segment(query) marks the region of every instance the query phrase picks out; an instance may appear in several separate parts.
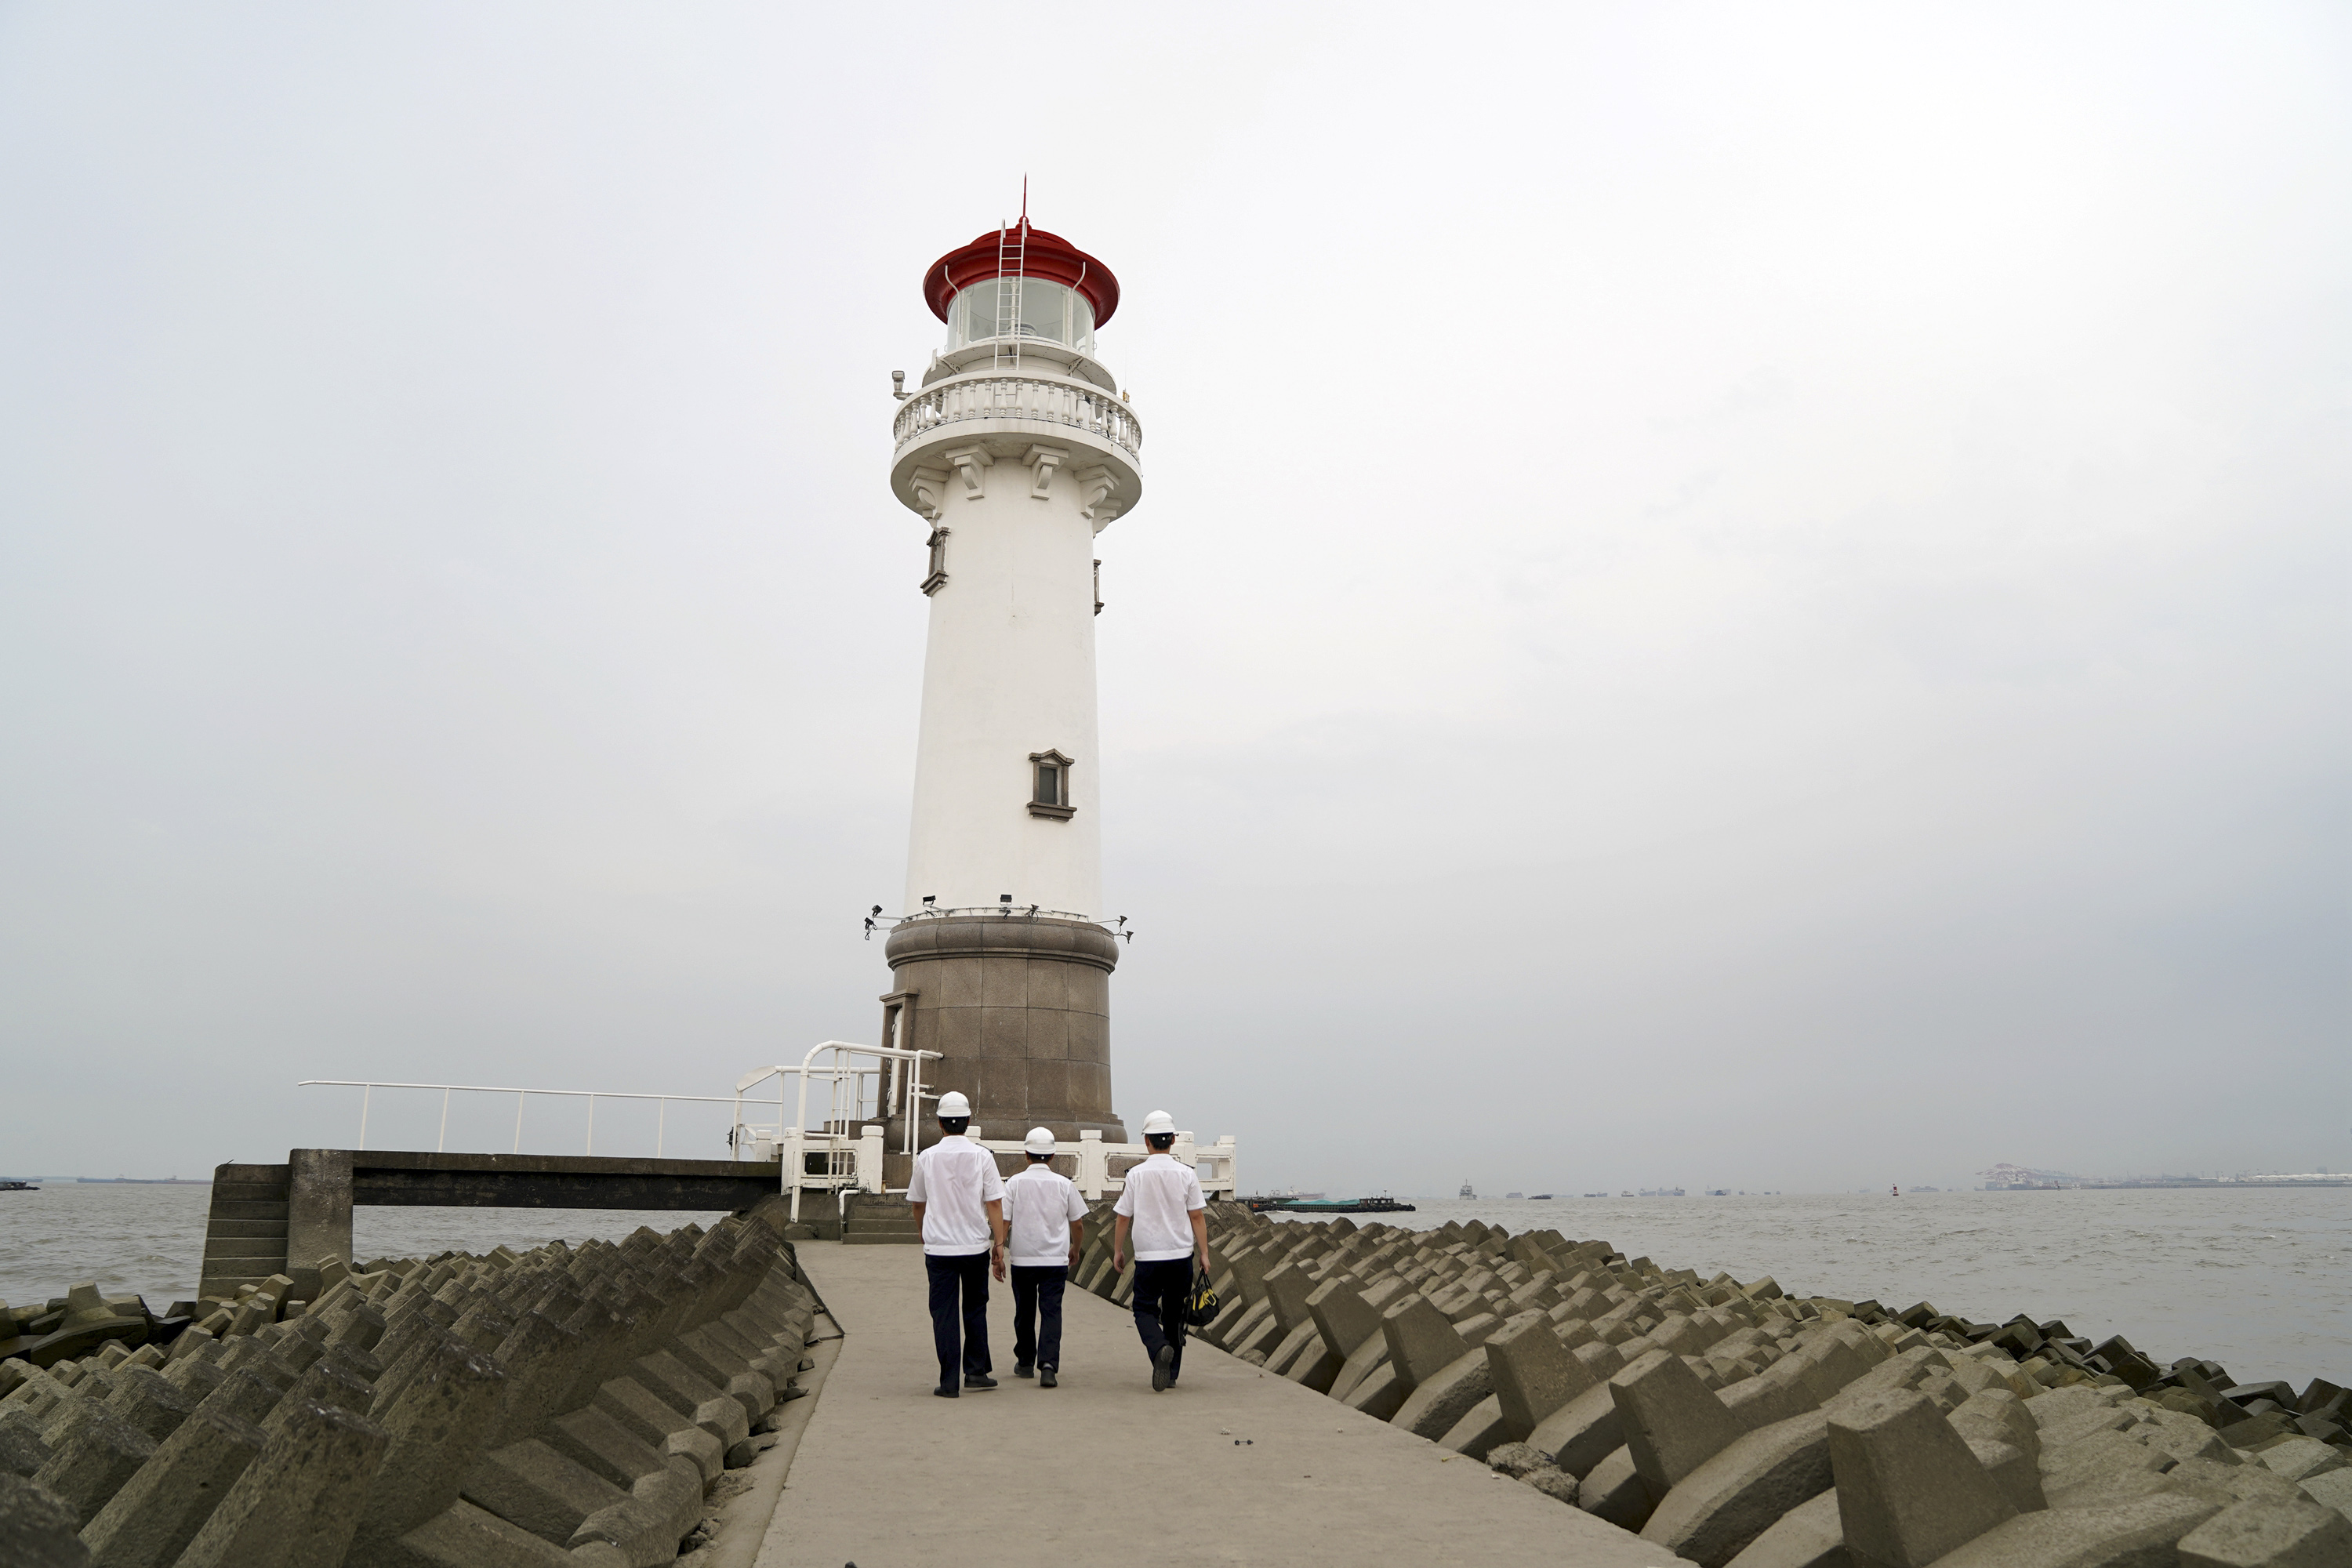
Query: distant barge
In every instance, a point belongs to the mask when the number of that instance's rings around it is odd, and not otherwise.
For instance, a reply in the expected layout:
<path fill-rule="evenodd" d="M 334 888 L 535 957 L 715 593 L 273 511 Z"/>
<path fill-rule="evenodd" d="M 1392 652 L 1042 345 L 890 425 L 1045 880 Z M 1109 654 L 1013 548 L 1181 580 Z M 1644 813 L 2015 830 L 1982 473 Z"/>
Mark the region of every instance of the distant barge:
<path fill-rule="evenodd" d="M 1414 1205 L 1386 1196 L 1335 1200 L 1272 1195 L 1245 1197 L 1242 1201 L 1254 1212 L 1285 1212 L 1334 1215 L 1362 1213 L 1377 1214 L 1415 1212 Z"/>

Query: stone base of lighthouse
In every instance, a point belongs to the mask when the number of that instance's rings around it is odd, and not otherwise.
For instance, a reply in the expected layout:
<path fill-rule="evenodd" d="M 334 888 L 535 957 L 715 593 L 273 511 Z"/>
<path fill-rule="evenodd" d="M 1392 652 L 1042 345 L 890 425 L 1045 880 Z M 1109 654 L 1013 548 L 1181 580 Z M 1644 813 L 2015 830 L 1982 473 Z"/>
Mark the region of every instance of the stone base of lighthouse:
<path fill-rule="evenodd" d="M 940 1061 L 925 1063 L 925 1089 L 933 1094 L 960 1089 L 973 1104 L 972 1121 L 988 1139 L 1016 1139 L 1041 1125 L 1067 1145 L 1090 1128 L 1113 1143 L 1128 1139 L 1110 1100 L 1108 981 L 1118 961 L 1118 940 L 1092 921 L 1022 915 L 957 914 L 910 919 L 895 927 L 885 948 L 903 1011 L 895 1044 L 942 1053 Z M 918 1146 L 928 1146 L 940 1135 L 927 1106 L 918 1131 Z M 894 1152 L 904 1146 L 895 1120 L 887 1144 Z"/>

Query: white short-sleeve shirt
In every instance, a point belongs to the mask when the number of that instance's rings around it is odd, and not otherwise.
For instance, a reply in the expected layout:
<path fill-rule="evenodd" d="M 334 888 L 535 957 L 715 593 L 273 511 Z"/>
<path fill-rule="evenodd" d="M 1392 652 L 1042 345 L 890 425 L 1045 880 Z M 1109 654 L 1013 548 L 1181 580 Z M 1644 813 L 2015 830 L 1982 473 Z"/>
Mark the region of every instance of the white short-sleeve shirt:
<path fill-rule="evenodd" d="M 1129 1171 L 1114 1213 L 1131 1218 L 1130 1235 L 1137 1261 L 1160 1261 L 1189 1258 L 1194 1253 L 1195 1244 L 1189 1215 L 1206 1207 L 1196 1173 L 1167 1153 L 1155 1153 Z"/>
<path fill-rule="evenodd" d="M 1010 1261 L 1015 1267 L 1066 1267 L 1069 1261 L 1070 1223 L 1085 1218 L 1086 1205 L 1074 1183 L 1041 1163 L 1030 1165 L 1005 1183 L 1007 1217 L 1010 1228 Z"/>
<path fill-rule="evenodd" d="M 993 1154 L 961 1135 L 948 1136 L 916 1156 L 908 1201 L 927 1205 L 921 1229 L 925 1253 L 933 1256 L 966 1256 L 988 1251 L 993 1238 L 984 1204 L 1003 1199 L 1004 1188 Z"/>

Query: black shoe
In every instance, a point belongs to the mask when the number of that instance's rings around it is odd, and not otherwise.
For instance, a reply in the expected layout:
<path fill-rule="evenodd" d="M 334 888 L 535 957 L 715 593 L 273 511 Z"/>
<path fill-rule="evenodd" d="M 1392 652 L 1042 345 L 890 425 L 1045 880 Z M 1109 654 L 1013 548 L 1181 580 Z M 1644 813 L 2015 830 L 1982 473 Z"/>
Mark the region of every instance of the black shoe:
<path fill-rule="evenodd" d="M 960 1389 L 952 1383 L 942 1383 L 932 1391 L 935 1396 L 945 1398 L 960 1398 Z"/>
<path fill-rule="evenodd" d="M 1014 1377 L 1026 1379 L 1034 1375 L 1032 1364 L 1026 1363 L 1016 1363 L 1013 1373 Z"/>
<path fill-rule="evenodd" d="M 1171 1365 L 1174 1355 L 1174 1347 L 1164 1346 L 1155 1354 L 1152 1385 L 1155 1392 L 1164 1391 L 1171 1385 L 1174 1380 Z"/>
<path fill-rule="evenodd" d="M 1055 1369 L 1048 1367 L 1041 1370 L 1038 1376 L 1039 1385 L 1043 1388 L 1053 1388 L 1058 1385 Z"/>
<path fill-rule="evenodd" d="M 963 1379 L 963 1387 L 972 1389 L 992 1389 L 998 1386 L 997 1381 L 985 1374 L 975 1374 L 967 1373 Z"/>

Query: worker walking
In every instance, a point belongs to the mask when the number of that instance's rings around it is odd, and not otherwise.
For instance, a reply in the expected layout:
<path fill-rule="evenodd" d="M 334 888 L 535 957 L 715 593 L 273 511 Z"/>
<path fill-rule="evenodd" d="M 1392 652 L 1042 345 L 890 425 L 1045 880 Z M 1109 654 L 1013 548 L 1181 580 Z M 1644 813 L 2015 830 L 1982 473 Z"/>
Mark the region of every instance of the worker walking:
<path fill-rule="evenodd" d="M 1194 1171 L 1171 1158 L 1176 1128 L 1166 1111 L 1152 1111 L 1142 1125 L 1150 1156 L 1129 1171 L 1115 1209 L 1114 1268 L 1123 1268 L 1131 1234 L 1136 1268 L 1131 1305 L 1139 1334 L 1152 1363 L 1152 1385 L 1156 1393 L 1172 1386 L 1180 1375 L 1187 1303 L 1195 1264 L 1206 1270 L 1209 1258 L 1204 1197 Z"/>
<path fill-rule="evenodd" d="M 1049 1129 L 1033 1128 L 1024 1142 L 1028 1166 L 1004 1184 L 1014 1321 L 1014 1376 L 1027 1379 L 1034 1369 L 1041 1388 L 1056 1387 L 1061 1338 L 1063 1297 L 1068 1276 L 1078 1261 L 1083 1237 L 1085 1205 L 1074 1183 L 1050 1168 L 1056 1144 Z"/>
<path fill-rule="evenodd" d="M 921 1231 L 929 1281 L 929 1303 L 940 1373 L 935 1395 L 959 1398 L 961 1388 L 996 1388 L 987 1341 L 988 1275 L 1005 1279 L 1003 1201 L 1005 1188 L 992 1153 L 964 1137 L 971 1112 L 967 1098 L 950 1090 L 936 1101 L 942 1139 L 917 1155 L 907 1198 Z"/>

